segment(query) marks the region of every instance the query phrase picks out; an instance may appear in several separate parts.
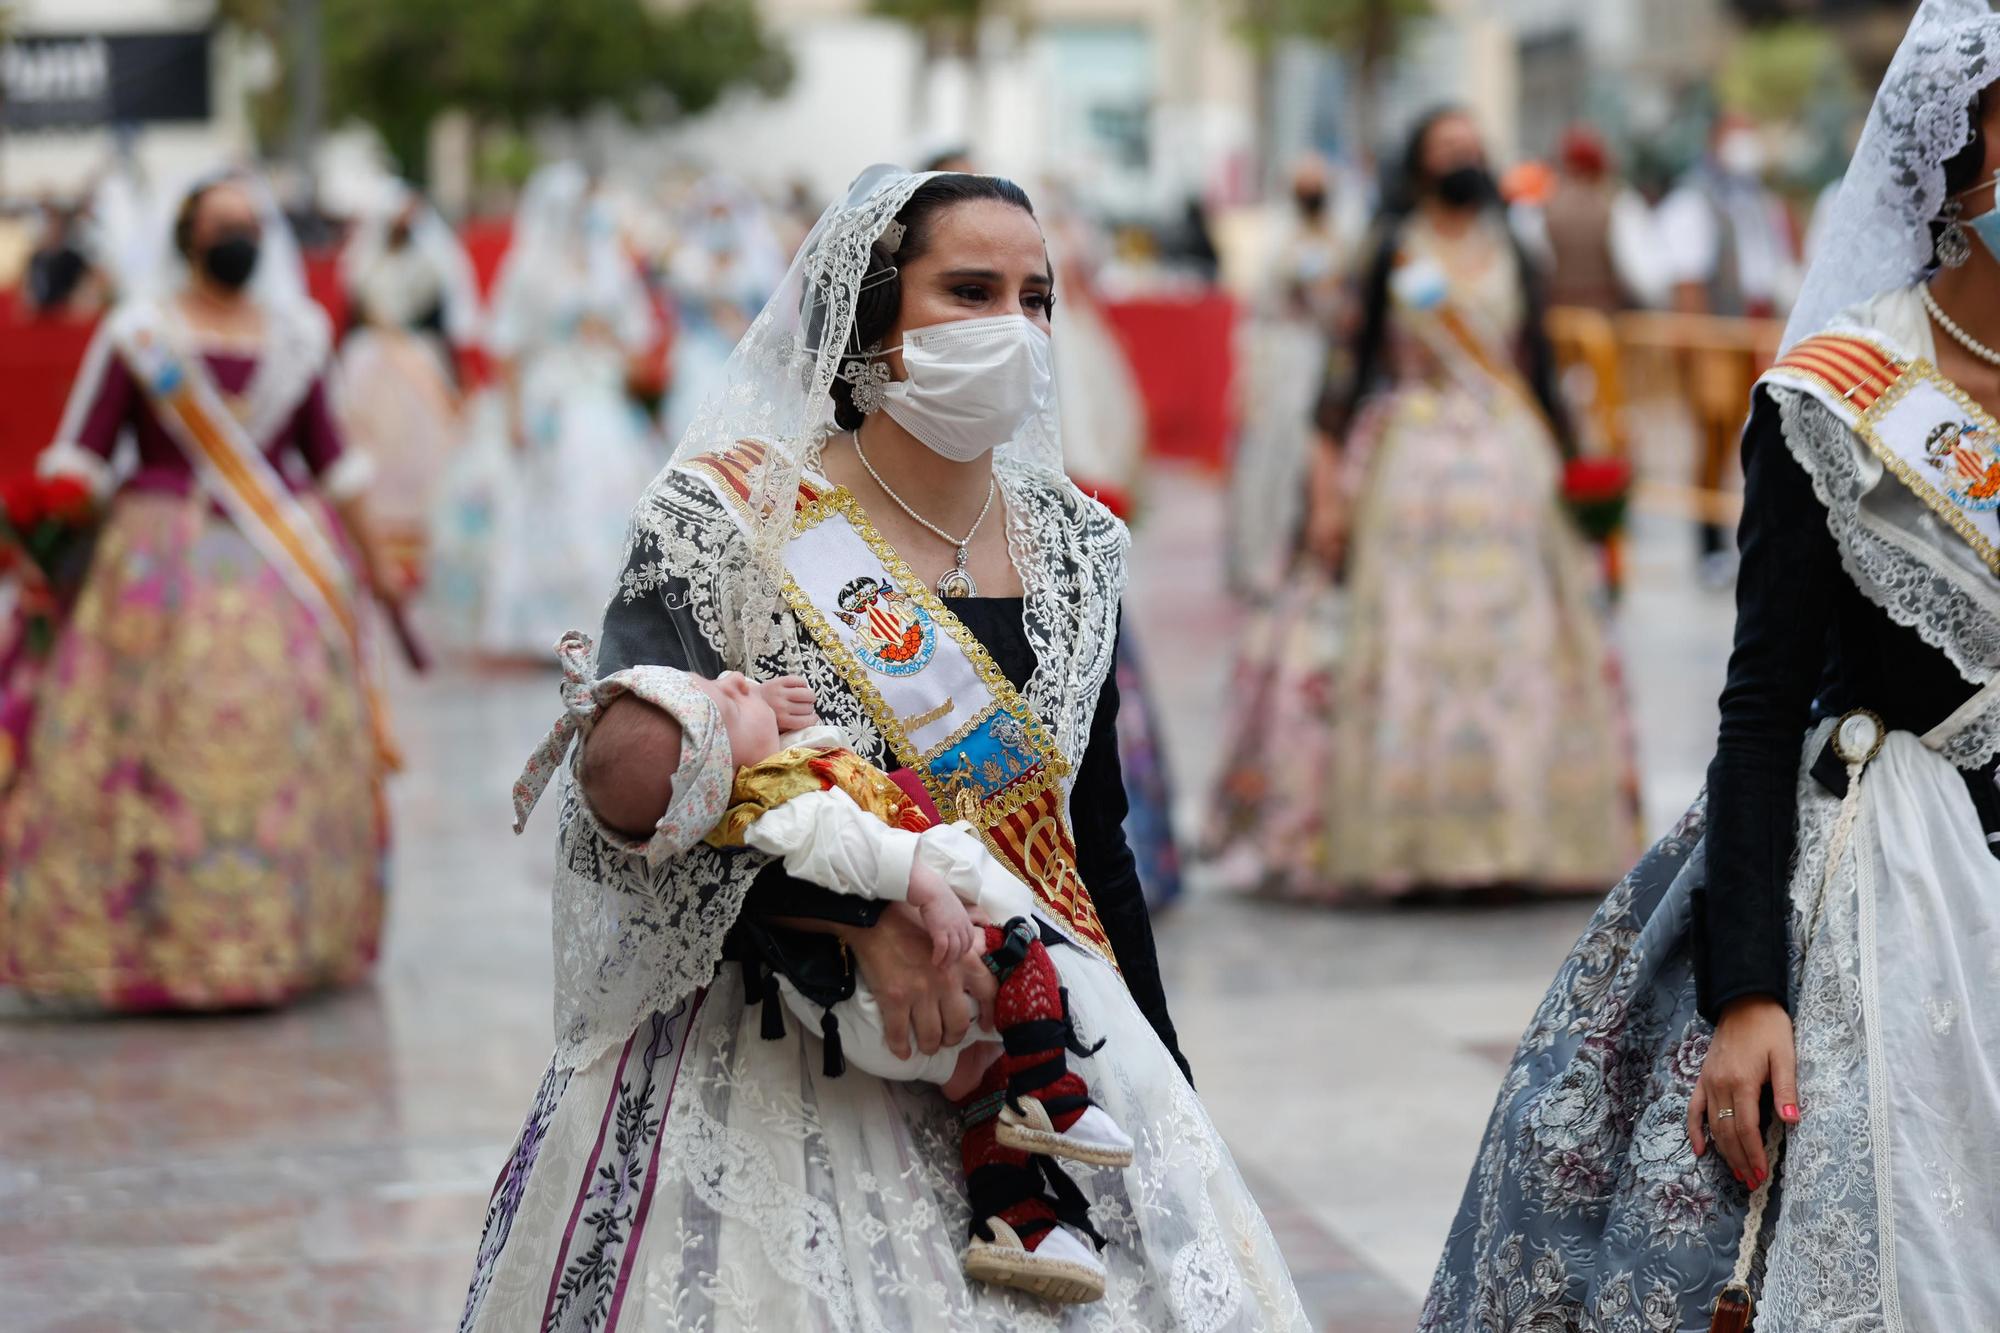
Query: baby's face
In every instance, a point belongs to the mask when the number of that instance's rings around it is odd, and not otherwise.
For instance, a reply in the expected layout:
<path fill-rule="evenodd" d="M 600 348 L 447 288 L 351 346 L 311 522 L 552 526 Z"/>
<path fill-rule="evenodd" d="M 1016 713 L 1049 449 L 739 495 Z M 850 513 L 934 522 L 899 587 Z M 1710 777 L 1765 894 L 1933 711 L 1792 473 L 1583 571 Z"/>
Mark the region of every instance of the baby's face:
<path fill-rule="evenodd" d="M 696 677 L 695 686 L 716 702 L 730 741 L 733 762 L 739 768 L 758 763 L 780 750 L 779 729 L 774 712 L 758 686 L 739 672 L 726 672 L 713 681 Z"/>

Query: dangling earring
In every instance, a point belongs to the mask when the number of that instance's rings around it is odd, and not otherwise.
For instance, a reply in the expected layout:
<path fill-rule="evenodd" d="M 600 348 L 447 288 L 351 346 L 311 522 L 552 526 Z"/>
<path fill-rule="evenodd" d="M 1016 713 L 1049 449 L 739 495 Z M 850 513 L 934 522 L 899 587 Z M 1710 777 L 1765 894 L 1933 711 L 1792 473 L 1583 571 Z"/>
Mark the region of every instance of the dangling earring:
<path fill-rule="evenodd" d="M 1939 216 L 1942 229 L 1935 244 L 1935 255 L 1940 265 L 1947 268 L 1959 268 L 1971 257 L 1971 245 L 1962 221 L 1962 204 L 1957 198 L 1946 203 Z"/>
<path fill-rule="evenodd" d="M 851 400 L 855 409 L 863 415 L 871 415 L 882 408 L 886 397 L 885 387 L 892 379 L 889 367 L 881 357 L 881 344 L 877 342 L 865 351 L 862 356 L 844 361 L 839 377 L 851 385 Z"/>

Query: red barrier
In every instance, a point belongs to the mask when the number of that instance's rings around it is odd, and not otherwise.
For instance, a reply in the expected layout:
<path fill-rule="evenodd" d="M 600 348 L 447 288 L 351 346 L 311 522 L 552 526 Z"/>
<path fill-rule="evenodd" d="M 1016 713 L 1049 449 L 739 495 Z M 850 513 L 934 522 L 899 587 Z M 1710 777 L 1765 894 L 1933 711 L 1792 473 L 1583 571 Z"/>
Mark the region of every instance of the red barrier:
<path fill-rule="evenodd" d="M 472 265 L 482 296 L 489 296 L 511 241 L 511 220 L 505 217 L 469 219 L 460 229 L 460 240 Z"/>
<path fill-rule="evenodd" d="M 1234 338 L 1237 316 L 1235 302 L 1225 293 L 1211 291 L 1185 297 L 1159 296 L 1102 303 L 1103 314 L 1128 356 L 1149 414 L 1149 456 L 1190 461 L 1215 472 L 1224 468 L 1234 430 L 1232 395 Z"/>
<path fill-rule="evenodd" d="M 15 292 L 0 289 L 0 405 L 0 475 L 32 468 L 34 456 L 54 439 L 71 385 L 94 330 L 95 321 L 26 318 L 19 309 Z"/>
<path fill-rule="evenodd" d="M 1186 297 L 1158 296 L 1103 303 L 1103 315 L 1130 359 L 1150 420 L 1149 456 L 1186 460 L 1218 472 L 1224 467 L 1235 427 L 1231 394 L 1236 306 L 1226 294 L 1208 292 Z M 88 322 L 22 319 L 12 292 L 0 290 L 0 441 L 0 472 L 23 468 L 53 438 L 71 384 L 94 327 Z M 462 235 L 482 288 L 489 291 L 509 241 L 509 225 L 503 220 L 469 222 Z M 337 324 L 345 315 L 345 294 L 340 289 L 334 255 L 315 255 L 307 257 L 309 287 Z"/>

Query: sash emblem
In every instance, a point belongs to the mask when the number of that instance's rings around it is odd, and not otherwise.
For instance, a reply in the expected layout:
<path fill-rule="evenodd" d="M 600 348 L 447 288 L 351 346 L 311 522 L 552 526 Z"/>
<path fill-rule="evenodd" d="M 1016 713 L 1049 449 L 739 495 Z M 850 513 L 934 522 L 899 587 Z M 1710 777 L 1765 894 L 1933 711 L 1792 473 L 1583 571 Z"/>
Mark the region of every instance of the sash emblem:
<path fill-rule="evenodd" d="M 937 632 L 929 614 L 903 592 L 865 574 L 850 581 L 839 592 L 836 615 L 857 634 L 856 654 L 869 669 L 891 677 L 904 677 L 916 674 L 930 662 L 936 650 Z"/>
<path fill-rule="evenodd" d="M 1989 512 L 2000 508 L 2000 451 L 1990 433 L 1972 422 L 1946 421 L 1934 427 L 1925 439 L 1925 455 L 1932 469 L 1938 473 L 1938 485 L 1954 503 L 1974 512 Z"/>

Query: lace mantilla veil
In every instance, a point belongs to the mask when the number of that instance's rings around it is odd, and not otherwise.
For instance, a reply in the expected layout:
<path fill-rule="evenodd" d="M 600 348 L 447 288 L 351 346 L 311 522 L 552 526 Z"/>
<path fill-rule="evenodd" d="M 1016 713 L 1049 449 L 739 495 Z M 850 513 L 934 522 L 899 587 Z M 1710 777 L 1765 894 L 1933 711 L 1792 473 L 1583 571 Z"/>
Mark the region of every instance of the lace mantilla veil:
<path fill-rule="evenodd" d="M 1917 280 L 1932 264 L 1930 224 L 1945 203 L 1944 165 L 1971 136 L 1968 112 L 1981 90 L 2000 76 L 2000 21 L 1989 0 L 1925 0 L 1912 20 L 1877 93 L 1846 174 L 1815 243 L 1806 280 L 1786 326 L 1783 342 L 1786 348 L 1826 326 L 1839 311 Z"/>
<path fill-rule="evenodd" d="M 1944 165 L 1970 140 L 1970 112 L 1983 89 L 2000 80 L 2000 20 L 1988 0 L 1926 0 L 1914 17 L 1878 92 L 1783 339 L 1786 347 L 1842 321 L 1842 313 L 1923 279 L 1933 264 L 1930 224 L 1945 203 Z M 1980 685 L 2000 674 L 2000 586 L 1970 546 L 1954 537 L 1905 487 L 1886 481 L 1884 467 L 1833 412 L 1801 390 L 1772 387 L 1786 445 L 1811 479 L 1841 553 L 1844 570 L 1866 597 L 1949 658 L 1965 680 Z M 2000 711 L 1958 731 L 1948 750 L 1954 762 L 1975 767 L 2000 749 Z"/>
<path fill-rule="evenodd" d="M 782 575 L 782 552 L 791 532 L 792 499 L 803 471 L 816 467 L 820 446 L 836 430 L 829 391 L 845 360 L 858 352 L 851 344 L 857 301 L 874 252 L 880 246 L 893 263 L 893 250 L 883 246 L 883 233 L 923 183 L 936 176 L 878 163 L 859 173 L 843 199 L 828 208 L 809 234 L 776 291 L 734 349 L 715 387 L 705 397 L 677 446 L 668 471 L 690 459 L 753 439 L 767 445 L 767 460 L 752 477 L 750 555 L 756 579 L 738 600 L 746 660 L 762 656 L 770 645 Z M 1017 437 L 994 455 L 999 468 L 1030 469 L 1058 479 L 1064 468 L 1054 388 Z M 659 495 L 665 473 L 649 494 Z"/>
<path fill-rule="evenodd" d="M 762 674 L 797 669 L 797 642 L 782 603 L 783 554 L 792 529 L 797 487 L 835 427 L 829 389 L 850 356 L 857 301 L 877 250 L 894 262 L 882 236 L 929 175 L 876 165 L 863 171 L 811 231 L 778 288 L 738 344 L 677 446 L 673 460 L 638 501 L 629 533 L 623 598 L 657 598 L 715 660 L 708 666 Z M 597 824 L 571 784 L 566 784 L 555 900 L 557 1059 L 579 1065 L 624 1039 L 645 1016 L 708 984 L 759 861 L 700 845 L 654 867 Z M 1039 664 L 1026 694 L 1066 755 L 1080 757 L 1112 649 L 1123 574 L 1124 529 L 1100 507 L 1078 500 L 1063 474 L 1057 403 L 1052 390 L 1015 439 L 995 452 L 995 470 L 1007 502 L 1007 539 L 1026 591 L 1024 618 Z M 750 475 L 741 533 L 680 465 L 747 441 L 762 444 L 765 457 Z M 871 726 L 864 717 L 827 717 L 852 733 Z M 702 587 L 691 587 L 684 572 L 698 567 Z"/>

